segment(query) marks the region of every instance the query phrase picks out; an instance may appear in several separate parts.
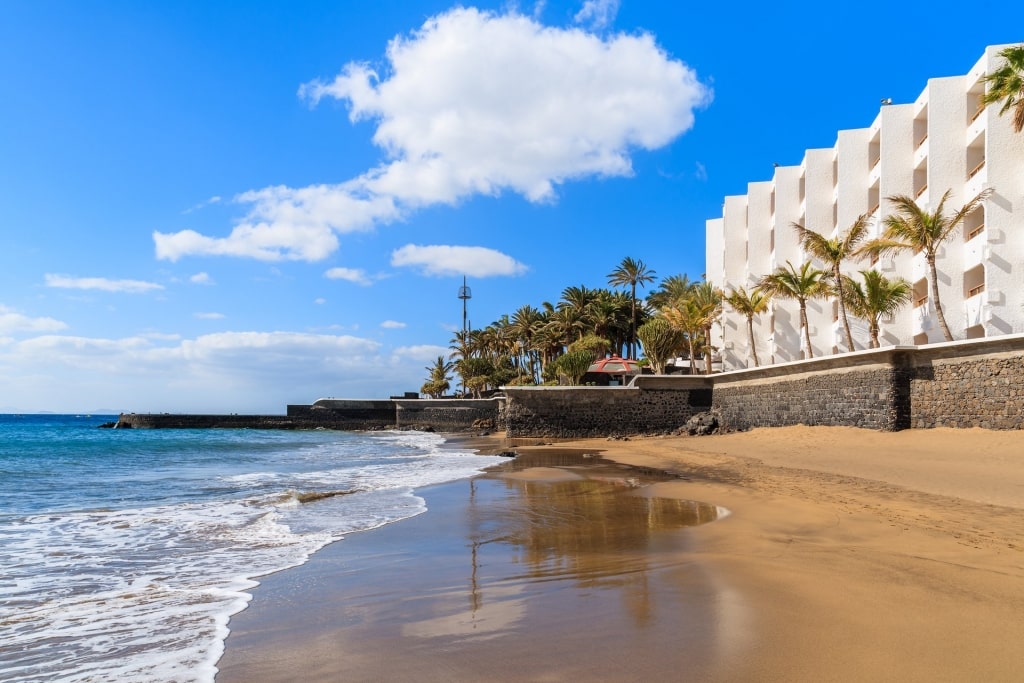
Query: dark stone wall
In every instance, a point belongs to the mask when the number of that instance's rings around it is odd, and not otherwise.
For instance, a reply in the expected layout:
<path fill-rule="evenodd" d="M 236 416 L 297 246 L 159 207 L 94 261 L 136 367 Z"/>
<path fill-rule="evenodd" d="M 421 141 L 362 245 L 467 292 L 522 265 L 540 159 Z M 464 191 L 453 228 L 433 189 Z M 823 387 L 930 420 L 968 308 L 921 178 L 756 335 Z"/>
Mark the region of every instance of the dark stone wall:
<path fill-rule="evenodd" d="M 581 387 L 505 388 L 507 403 L 505 414 L 507 436 L 512 437 L 539 437 L 572 438 L 638 434 L 667 433 L 679 428 L 694 414 L 708 410 L 711 406 L 711 387 L 689 387 L 683 389 L 658 389 Z"/>
<path fill-rule="evenodd" d="M 492 430 L 501 428 L 502 399 L 420 399 L 410 400 L 398 399 L 394 401 L 396 412 L 396 425 L 403 429 L 420 429 L 429 428 L 437 431 L 452 432 L 472 430 Z"/>
<path fill-rule="evenodd" d="M 725 425 L 734 429 L 793 425 L 798 424 L 833 426 L 851 426 L 890 431 L 899 429 L 896 406 L 900 403 L 896 368 L 887 367 L 808 375 L 792 380 L 778 380 L 762 383 L 739 382 L 714 387 L 714 407 L 720 414 Z"/>
<path fill-rule="evenodd" d="M 913 428 L 953 427 L 960 428 L 979 427 L 989 429 L 1007 430 L 1024 428 L 1024 356 L 1012 355 L 985 359 L 944 361 L 939 358 L 916 365 L 910 384 L 911 417 L 909 425 Z"/>

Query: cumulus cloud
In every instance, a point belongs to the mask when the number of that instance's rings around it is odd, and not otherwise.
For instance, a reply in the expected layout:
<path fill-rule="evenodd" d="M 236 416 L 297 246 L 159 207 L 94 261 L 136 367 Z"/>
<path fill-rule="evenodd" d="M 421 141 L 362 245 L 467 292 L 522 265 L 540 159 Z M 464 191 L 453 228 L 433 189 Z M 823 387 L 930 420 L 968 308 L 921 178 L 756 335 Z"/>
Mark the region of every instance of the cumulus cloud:
<path fill-rule="evenodd" d="M 151 291 L 165 289 L 162 285 L 150 282 L 126 279 L 114 280 L 98 277 L 72 277 L 67 275 L 51 274 L 45 274 L 45 280 L 47 287 L 88 290 L 96 290 L 109 292 L 132 293 L 143 293 Z"/>
<path fill-rule="evenodd" d="M 386 320 L 379 325 L 385 329 L 402 329 L 408 326 L 407 324 L 402 322 L 391 320 Z"/>
<path fill-rule="evenodd" d="M 618 11 L 620 3 L 619 0 L 586 0 L 581 9 L 574 17 L 575 22 L 589 26 L 595 30 L 599 30 L 611 25 Z"/>
<path fill-rule="evenodd" d="M 224 314 L 216 312 L 198 312 L 193 315 L 198 319 L 211 320 L 220 320 L 225 318 Z"/>
<path fill-rule="evenodd" d="M 313 81 L 302 86 L 299 94 L 313 104 L 330 97 L 347 103 L 352 121 L 369 120 L 377 123 L 373 141 L 384 153 L 383 163 L 344 183 L 296 188 L 278 186 L 244 193 L 235 198 L 250 209 L 227 237 L 208 237 L 189 229 L 173 233 L 153 232 L 157 257 L 173 261 L 189 255 L 225 255 L 268 260 L 322 260 L 338 249 L 338 235 L 393 222 L 420 208 L 440 204 L 451 205 L 471 196 L 515 192 L 534 202 L 553 201 L 559 184 L 580 178 L 631 175 L 633 151 L 663 147 L 692 126 L 695 110 L 710 101 L 710 91 L 684 63 L 667 55 L 649 34 L 598 36 L 577 28 L 553 28 L 516 13 L 496 14 L 459 7 L 429 19 L 418 31 L 394 38 L 387 47 L 387 68 L 380 73 L 363 63 L 348 63 L 333 81 Z M 617 3 L 589 1 L 580 12 L 589 23 L 613 17 Z"/>
<path fill-rule="evenodd" d="M 343 280 L 364 286 L 368 286 L 373 283 L 363 270 L 359 269 L 354 269 L 342 267 L 334 267 L 325 272 L 325 276 L 330 279 Z"/>
<path fill-rule="evenodd" d="M 527 267 L 513 258 L 496 250 L 483 247 L 439 245 L 422 245 L 408 244 L 394 251 L 391 257 L 391 264 L 396 267 L 414 267 L 424 274 L 433 276 L 464 275 L 476 277 L 508 276 L 519 275 L 526 271 Z"/>
<path fill-rule="evenodd" d="M 215 283 L 212 278 L 207 272 L 200 272 L 193 275 L 189 278 L 189 281 L 194 284 L 211 285 Z"/>
<path fill-rule="evenodd" d="M 64 322 L 48 317 L 29 317 L 5 306 L 0 304 L 0 333 L 5 335 L 20 332 L 34 333 L 59 331 L 68 328 Z"/>

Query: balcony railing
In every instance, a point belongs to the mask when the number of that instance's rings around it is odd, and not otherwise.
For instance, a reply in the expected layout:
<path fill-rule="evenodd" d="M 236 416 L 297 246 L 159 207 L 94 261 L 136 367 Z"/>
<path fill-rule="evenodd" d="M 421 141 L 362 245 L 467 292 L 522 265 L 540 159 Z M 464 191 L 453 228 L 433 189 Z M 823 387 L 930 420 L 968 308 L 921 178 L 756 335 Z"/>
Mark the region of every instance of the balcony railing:
<path fill-rule="evenodd" d="M 915 198 L 919 198 L 920 197 L 927 191 L 928 187 L 927 183 L 926 182 L 922 187 L 918 189 L 916 193 Z"/>
<path fill-rule="evenodd" d="M 927 304 L 928 299 L 927 295 L 918 298 L 914 300 L 913 308 L 919 308 Z"/>
<path fill-rule="evenodd" d="M 868 215 L 873 215 L 877 212 L 880 207 L 880 203 L 876 203 L 874 206 L 869 209 Z"/>
<path fill-rule="evenodd" d="M 986 107 L 983 105 L 979 106 L 972 116 L 970 120 L 972 123 L 977 120 L 984 111 Z"/>
<path fill-rule="evenodd" d="M 984 168 L 986 161 L 983 159 L 977 166 L 972 169 L 968 175 L 968 179 L 972 178 L 980 172 Z"/>
<path fill-rule="evenodd" d="M 970 231 L 967 236 L 966 241 L 970 241 L 982 233 L 985 229 L 985 225 L 982 224 Z"/>
<path fill-rule="evenodd" d="M 918 148 L 922 146 L 927 140 L 928 139 L 928 135 L 926 132 L 925 135 L 917 141 L 917 145 L 916 145 Z"/>
<path fill-rule="evenodd" d="M 967 298 L 973 297 L 985 291 L 985 283 L 979 285 L 968 290 Z"/>
<path fill-rule="evenodd" d="M 878 166 L 880 162 L 880 156 L 874 159 L 871 163 L 870 169 L 872 170 Z"/>

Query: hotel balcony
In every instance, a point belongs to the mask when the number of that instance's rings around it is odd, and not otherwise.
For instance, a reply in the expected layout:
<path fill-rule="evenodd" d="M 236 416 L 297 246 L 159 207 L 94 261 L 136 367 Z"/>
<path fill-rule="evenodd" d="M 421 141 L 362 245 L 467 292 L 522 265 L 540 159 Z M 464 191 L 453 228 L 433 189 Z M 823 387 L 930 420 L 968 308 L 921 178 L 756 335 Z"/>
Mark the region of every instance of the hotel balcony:
<path fill-rule="evenodd" d="M 965 327 L 971 327 L 984 324 L 991 319 L 991 307 L 983 285 L 974 289 L 972 295 L 964 301 L 965 321 Z"/>
<path fill-rule="evenodd" d="M 963 270 L 969 270 L 987 261 L 991 252 L 984 226 L 982 225 L 975 229 L 964 246 L 963 265 Z"/>
<path fill-rule="evenodd" d="M 981 136 L 985 134 L 987 127 L 987 117 L 983 114 L 985 110 L 983 106 L 976 111 L 974 117 L 967 128 L 965 140 L 965 146 L 970 147 Z"/>
<path fill-rule="evenodd" d="M 974 165 L 968 172 L 968 176 L 964 190 L 964 196 L 970 198 L 975 197 L 984 190 L 987 182 L 987 172 L 985 159 L 981 159 L 981 161 Z"/>
<path fill-rule="evenodd" d="M 872 163 L 872 166 L 869 172 L 868 179 L 868 187 L 874 187 L 880 182 L 881 170 L 880 158 L 876 158 Z"/>
<path fill-rule="evenodd" d="M 914 153 L 913 162 L 913 168 L 919 168 L 924 164 L 928 156 L 928 151 L 929 145 L 927 135 L 920 140 Z"/>

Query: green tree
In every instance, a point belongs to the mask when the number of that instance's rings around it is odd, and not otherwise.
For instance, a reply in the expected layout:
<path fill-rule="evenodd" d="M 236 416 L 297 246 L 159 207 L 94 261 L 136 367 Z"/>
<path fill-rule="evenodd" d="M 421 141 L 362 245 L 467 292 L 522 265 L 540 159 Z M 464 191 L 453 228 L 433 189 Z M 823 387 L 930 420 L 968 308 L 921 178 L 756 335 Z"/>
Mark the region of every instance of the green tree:
<path fill-rule="evenodd" d="M 911 284 L 902 278 L 890 280 L 875 270 L 862 270 L 863 285 L 849 276 L 844 276 L 846 281 L 844 291 L 850 310 L 854 316 L 867 320 L 869 325 L 870 343 L 871 348 L 880 348 L 879 333 L 881 317 L 892 315 L 912 300 L 913 292 Z"/>
<path fill-rule="evenodd" d="M 843 262 L 848 259 L 859 255 L 859 250 L 867 237 L 869 216 L 861 214 L 846 231 L 834 238 L 828 238 L 797 223 L 792 223 L 792 227 L 797 233 L 800 244 L 807 253 L 821 261 L 831 272 L 836 291 L 835 297 L 838 303 L 839 312 L 844 331 L 848 351 L 855 350 L 854 343 L 846 312 L 843 289 L 844 285 L 841 269 Z"/>
<path fill-rule="evenodd" d="M 1012 126 L 1016 133 L 1024 132 L 1024 44 L 1003 49 L 999 54 L 1004 59 L 1004 63 L 997 69 L 985 77 L 988 88 L 982 100 L 983 104 L 987 105 L 1001 102 L 1003 106 L 999 111 L 1000 117 L 1009 111 L 1013 113 Z"/>
<path fill-rule="evenodd" d="M 712 374 L 712 356 L 715 349 L 712 343 L 712 327 L 721 315 L 724 297 L 722 290 L 705 280 L 694 285 L 691 296 L 703 315 L 704 327 L 703 333 L 705 350 L 704 354 L 705 362 L 705 374 Z"/>
<path fill-rule="evenodd" d="M 895 213 L 884 218 L 885 230 L 882 237 L 867 244 L 864 249 L 868 253 L 880 254 L 898 252 L 909 250 L 916 254 L 923 252 L 927 266 L 931 297 L 938 320 L 946 341 L 952 341 L 953 337 L 946 322 L 940 300 L 935 262 L 938 251 L 942 244 L 950 238 L 959 225 L 989 197 L 992 190 L 984 191 L 951 215 L 945 215 L 945 205 L 951 193 L 948 189 L 942 196 L 935 210 L 930 212 L 919 206 L 913 198 L 905 195 L 890 196 L 887 200 L 895 205 Z"/>
<path fill-rule="evenodd" d="M 556 368 L 559 374 L 565 377 L 570 385 L 576 386 L 580 384 L 583 377 L 596 359 L 596 355 L 591 351 L 583 349 L 568 352 L 559 357 L 555 363 Z"/>
<path fill-rule="evenodd" d="M 800 323 L 804 336 L 807 358 L 813 358 L 813 353 L 806 310 L 807 300 L 826 298 L 831 295 L 830 274 L 826 271 L 813 267 L 809 261 L 805 262 L 798 269 L 788 260 L 785 267 L 780 267 L 773 273 L 763 276 L 758 283 L 757 288 L 773 297 L 793 299 L 799 303 Z"/>
<path fill-rule="evenodd" d="M 629 286 L 631 303 L 630 332 L 628 351 L 629 358 L 633 358 L 635 354 L 637 319 L 637 306 L 636 289 L 637 285 L 643 286 L 647 283 L 653 282 L 656 273 L 645 265 L 643 261 L 634 259 L 630 257 L 625 257 L 617 268 L 608 274 L 608 284 L 614 286 Z"/>
<path fill-rule="evenodd" d="M 697 352 L 704 349 L 707 345 L 705 337 L 706 322 L 709 316 L 709 311 L 701 307 L 692 296 L 683 296 L 661 309 L 661 315 L 675 328 L 684 334 L 689 358 L 689 370 L 691 375 L 696 373 L 695 360 Z"/>
<path fill-rule="evenodd" d="M 443 395 L 449 390 L 451 377 L 450 374 L 453 368 L 453 363 L 446 361 L 445 356 L 438 356 L 433 365 L 425 367 L 429 374 L 428 378 L 421 388 L 420 392 L 434 398 L 438 398 Z"/>
<path fill-rule="evenodd" d="M 652 369 L 655 374 L 664 374 L 666 362 L 673 357 L 687 344 L 686 335 L 663 317 L 653 317 L 637 329 L 637 336 L 643 347 L 644 354 L 650 363 Z"/>
<path fill-rule="evenodd" d="M 647 298 L 648 305 L 655 310 L 659 310 L 671 304 L 682 297 L 689 295 L 696 283 L 690 281 L 688 276 L 684 274 L 676 274 L 662 279 L 657 288 L 650 293 Z"/>
<path fill-rule="evenodd" d="M 757 354 L 753 329 L 753 322 L 754 318 L 767 310 L 771 299 L 770 295 L 756 288 L 748 293 L 742 286 L 731 291 L 725 300 L 733 310 L 745 317 L 747 325 L 748 343 L 755 367 L 759 367 L 759 359 Z"/>

